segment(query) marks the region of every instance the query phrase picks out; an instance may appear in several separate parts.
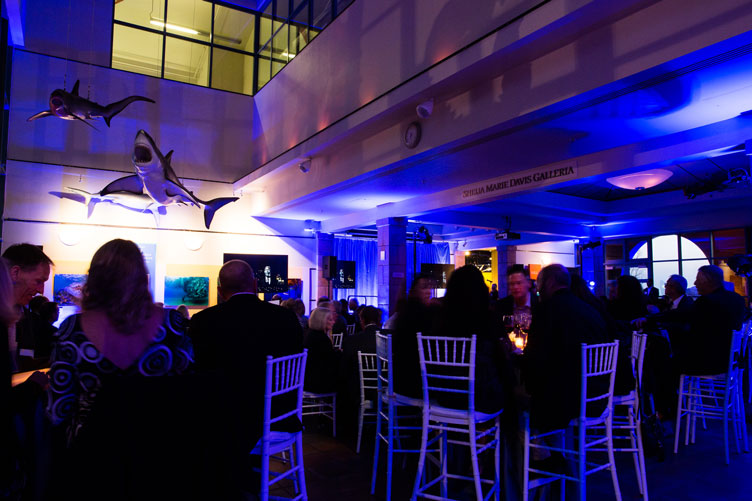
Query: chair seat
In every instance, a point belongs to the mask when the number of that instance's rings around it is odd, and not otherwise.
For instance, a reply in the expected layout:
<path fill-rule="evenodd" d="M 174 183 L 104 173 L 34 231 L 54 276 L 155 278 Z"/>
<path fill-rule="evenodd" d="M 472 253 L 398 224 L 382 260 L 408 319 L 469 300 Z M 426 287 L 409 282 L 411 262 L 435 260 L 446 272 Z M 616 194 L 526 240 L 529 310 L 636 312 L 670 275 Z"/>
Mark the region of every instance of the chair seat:
<path fill-rule="evenodd" d="M 423 400 L 419 398 L 408 397 L 408 396 L 397 393 L 395 393 L 395 402 L 399 405 L 411 406 L 418 407 L 423 407 Z"/>
<path fill-rule="evenodd" d="M 293 432 L 271 431 L 270 434 L 270 440 L 269 453 L 274 454 L 278 453 L 291 447 L 295 441 L 299 432 Z M 263 437 L 257 443 L 250 454 L 254 455 L 258 455 L 262 454 L 263 442 Z"/>
<path fill-rule="evenodd" d="M 631 392 L 625 395 L 613 395 L 613 405 L 632 405 L 636 398 L 636 393 L 633 389 Z"/>
<path fill-rule="evenodd" d="M 457 424 L 467 423 L 471 419 L 477 423 L 482 423 L 498 417 L 503 411 L 503 409 L 490 413 L 484 413 L 476 410 L 471 416 L 470 410 L 465 410 L 449 408 L 436 405 L 429 405 L 429 419 L 439 421 Z"/>
<path fill-rule="evenodd" d="M 336 396 L 336 392 L 326 393 L 315 393 L 311 392 L 305 391 L 303 393 L 303 398 L 324 398 Z"/>
<path fill-rule="evenodd" d="M 366 410 L 373 409 L 374 407 L 374 402 L 370 400 L 367 400 L 360 403 L 360 407 Z"/>

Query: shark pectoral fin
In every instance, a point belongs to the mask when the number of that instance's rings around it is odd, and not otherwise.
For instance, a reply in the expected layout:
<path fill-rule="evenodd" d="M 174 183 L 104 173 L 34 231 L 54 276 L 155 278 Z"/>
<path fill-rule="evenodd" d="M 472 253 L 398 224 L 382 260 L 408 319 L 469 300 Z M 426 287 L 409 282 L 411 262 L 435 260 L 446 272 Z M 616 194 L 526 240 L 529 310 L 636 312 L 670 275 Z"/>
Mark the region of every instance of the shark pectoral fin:
<path fill-rule="evenodd" d="M 72 95 L 78 96 L 80 80 L 77 80 L 74 85 L 71 92 Z"/>
<path fill-rule="evenodd" d="M 95 207 L 98 201 L 97 199 L 90 199 L 87 204 L 87 219 L 89 219 L 92 215 Z"/>
<path fill-rule="evenodd" d="M 84 119 L 72 114 L 70 116 L 74 117 L 73 118 L 82 122 L 94 129 L 98 131 L 98 130 L 95 126 L 88 122 Z"/>
<path fill-rule="evenodd" d="M 225 197 L 223 198 L 217 198 L 209 201 L 205 203 L 204 211 L 204 215 L 205 225 L 208 230 L 214 217 L 215 212 L 227 204 L 238 200 L 238 197 Z"/>
<path fill-rule="evenodd" d="M 88 199 L 85 195 L 81 193 L 68 191 L 66 192 L 50 191 L 49 194 L 53 195 L 61 199 L 66 199 L 74 201 L 80 203 L 84 204 L 88 203 Z"/>
<path fill-rule="evenodd" d="M 100 195 L 103 196 L 114 192 L 123 191 L 135 194 L 143 194 L 143 183 L 141 179 L 138 175 L 132 175 L 120 178 L 113 181 L 106 186 L 100 191 Z"/>
<path fill-rule="evenodd" d="M 38 113 L 28 118 L 27 117 L 27 121 L 31 121 L 36 120 L 36 119 L 54 115 L 55 114 L 48 110 L 46 110 Z"/>

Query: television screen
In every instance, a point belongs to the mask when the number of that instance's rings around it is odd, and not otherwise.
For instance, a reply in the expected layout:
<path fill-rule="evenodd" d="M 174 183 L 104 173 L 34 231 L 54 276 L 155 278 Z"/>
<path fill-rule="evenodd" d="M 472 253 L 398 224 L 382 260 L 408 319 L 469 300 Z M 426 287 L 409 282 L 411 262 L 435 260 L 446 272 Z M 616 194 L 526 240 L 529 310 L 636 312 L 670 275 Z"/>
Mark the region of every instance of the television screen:
<path fill-rule="evenodd" d="M 356 281 L 356 265 L 355 261 L 345 261 L 337 260 L 337 264 L 335 276 L 332 282 L 333 288 L 348 289 L 354 289 Z"/>
<path fill-rule="evenodd" d="M 433 288 L 445 289 L 449 277 L 455 268 L 453 264 L 441 264 L 421 263 L 421 274 L 428 275 L 434 281 Z"/>
<path fill-rule="evenodd" d="M 244 254 L 226 254 L 224 256 L 224 262 L 237 259 L 247 262 L 252 268 L 257 279 L 257 284 L 258 292 L 269 293 L 285 293 L 288 289 L 288 255 L 266 255 Z"/>

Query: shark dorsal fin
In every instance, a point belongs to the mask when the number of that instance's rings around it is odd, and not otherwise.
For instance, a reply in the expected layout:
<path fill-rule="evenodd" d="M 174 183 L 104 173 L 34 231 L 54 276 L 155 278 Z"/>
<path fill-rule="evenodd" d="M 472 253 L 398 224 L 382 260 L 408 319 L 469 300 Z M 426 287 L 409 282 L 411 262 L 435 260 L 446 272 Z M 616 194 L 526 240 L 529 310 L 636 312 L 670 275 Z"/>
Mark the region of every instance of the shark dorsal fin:
<path fill-rule="evenodd" d="M 164 157 L 166 163 L 170 165 L 171 165 L 171 160 L 174 150 L 170 150 Z"/>
<path fill-rule="evenodd" d="M 77 80 L 73 87 L 72 91 L 71 92 L 72 95 L 78 96 L 80 80 Z"/>

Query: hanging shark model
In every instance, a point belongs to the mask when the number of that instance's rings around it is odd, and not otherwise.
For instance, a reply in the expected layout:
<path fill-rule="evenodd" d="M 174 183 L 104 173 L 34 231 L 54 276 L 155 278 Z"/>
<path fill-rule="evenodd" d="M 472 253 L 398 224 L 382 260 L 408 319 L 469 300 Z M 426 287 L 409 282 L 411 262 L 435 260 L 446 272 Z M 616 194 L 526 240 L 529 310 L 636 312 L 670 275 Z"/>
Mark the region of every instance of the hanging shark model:
<path fill-rule="evenodd" d="M 156 102 L 152 99 L 140 96 L 131 96 L 103 107 L 78 95 L 80 81 L 76 81 L 75 85 L 70 93 L 62 89 L 57 89 L 52 92 L 49 101 L 50 109 L 38 113 L 28 118 L 27 121 L 32 121 L 39 118 L 50 116 L 56 116 L 65 120 L 79 120 L 97 130 L 88 120 L 102 117 L 109 128 L 111 119 L 122 111 L 130 104 L 136 101 Z"/>
<path fill-rule="evenodd" d="M 88 207 L 87 218 L 91 216 L 95 206 L 100 203 L 110 203 L 138 213 L 151 213 L 158 228 L 160 223 L 159 216 L 166 216 L 166 207 L 157 203 L 150 197 L 144 193 L 136 194 L 129 192 L 120 192 L 116 191 L 103 195 L 101 193 L 90 193 L 81 189 L 70 187 L 66 187 L 64 192 L 51 192 L 49 193 L 63 199 L 67 199 L 82 203 Z"/>
<path fill-rule="evenodd" d="M 153 139 L 143 129 L 136 134 L 132 158 L 137 174 L 114 181 L 102 190 L 102 194 L 125 191 L 139 194 L 143 190 L 156 202 L 162 205 L 179 204 L 193 205 L 199 208 L 203 207 L 205 226 L 209 228 L 216 211 L 227 204 L 236 201 L 239 197 L 226 197 L 205 201 L 198 198 L 181 183 L 171 166 L 171 158 L 173 151 L 163 155 L 156 145 Z"/>

